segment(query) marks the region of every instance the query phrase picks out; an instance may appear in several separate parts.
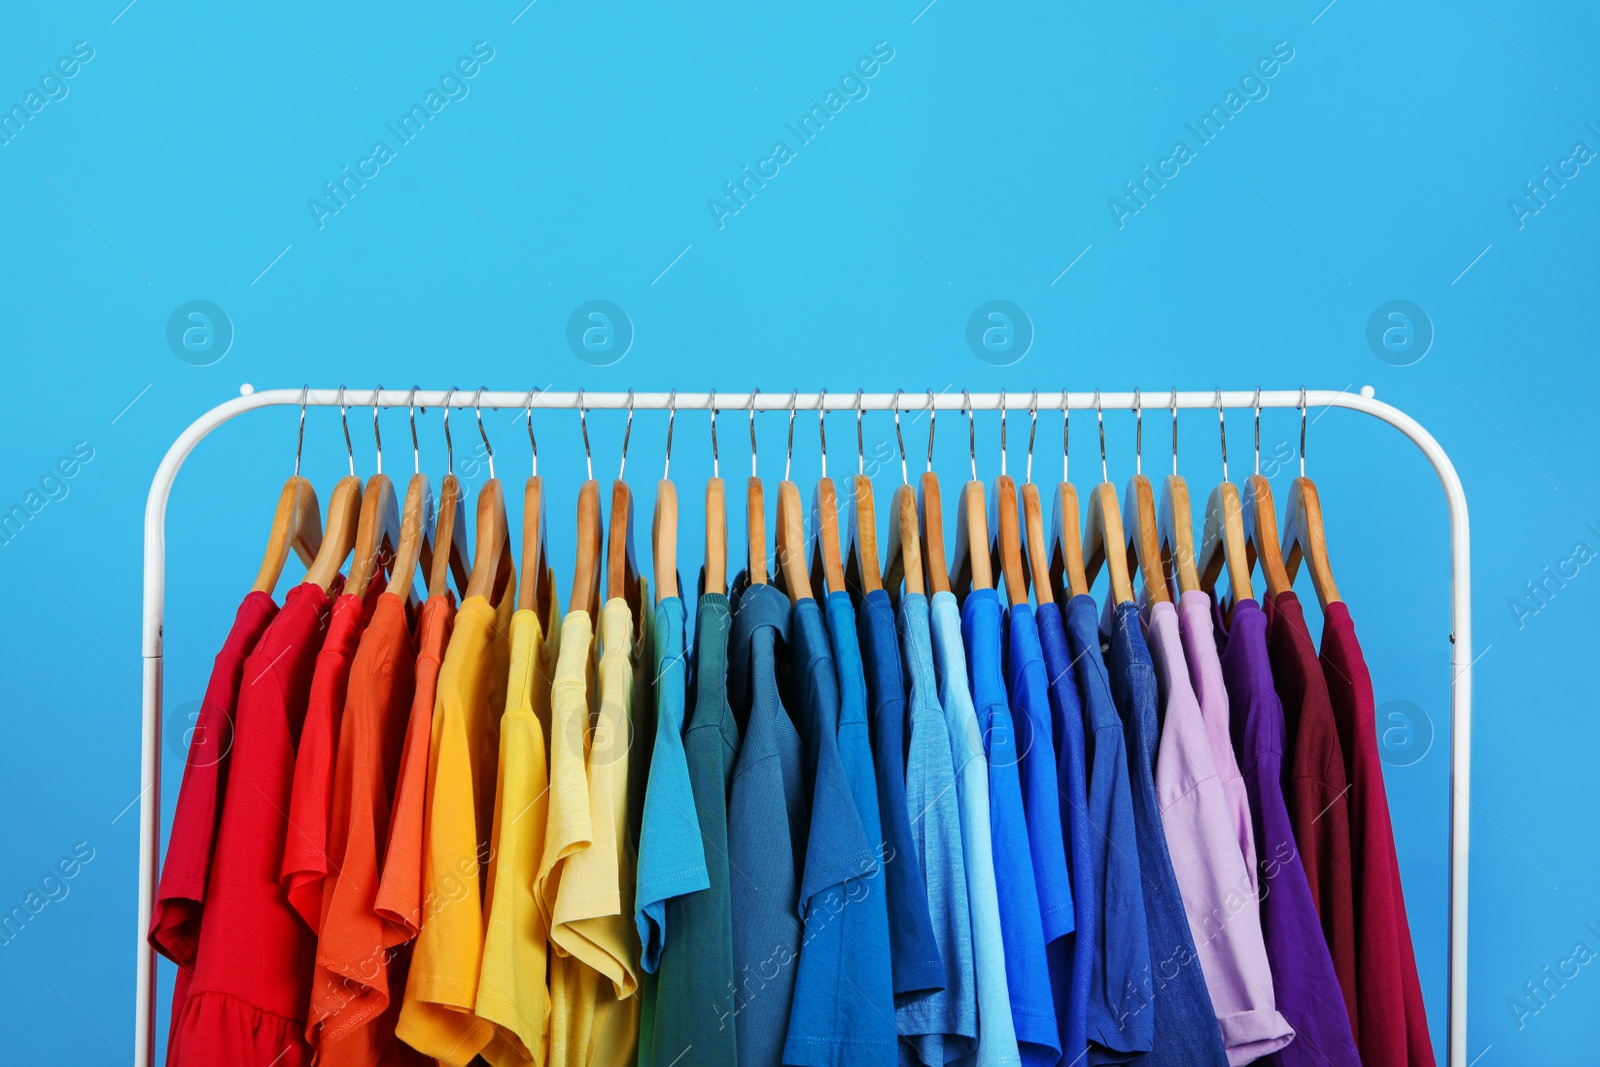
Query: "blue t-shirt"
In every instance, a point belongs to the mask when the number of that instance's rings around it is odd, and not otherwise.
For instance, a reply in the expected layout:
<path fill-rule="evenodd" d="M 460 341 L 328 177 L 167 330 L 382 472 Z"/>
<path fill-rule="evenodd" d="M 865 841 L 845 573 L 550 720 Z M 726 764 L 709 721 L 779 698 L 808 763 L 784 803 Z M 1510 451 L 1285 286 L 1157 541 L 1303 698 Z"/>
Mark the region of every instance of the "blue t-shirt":
<path fill-rule="evenodd" d="M 1222 1035 L 1199 962 L 1168 850 L 1154 783 L 1154 769 L 1158 737 L 1157 714 L 1158 699 L 1154 665 L 1144 638 L 1136 604 L 1123 602 L 1114 608 L 1109 656 L 1112 694 L 1123 722 L 1127 743 L 1134 817 L 1143 884 L 1152 965 L 1142 988 L 1155 1022 L 1152 1051 L 1132 1061 L 1143 1067 L 1229 1067 Z"/>
<path fill-rule="evenodd" d="M 1093 963 L 1086 1023 L 1090 1064 L 1125 1064 L 1153 1047 L 1154 1019 L 1143 991 L 1150 972 L 1151 956 L 1124 730 L 1116 710 L 1101 649 L 1095 600 L 1085 593 L 1071 598 L 1064 610 L 1067 640 L 1084 715 L 1089 821 L 1092 829 L 1087 875 L 1078 879 L 1079 898 L 1093 893 L 1099 905 L 1091 925 L 1080 925 L 1078 936 L 1091 938 Z"/>
<path fill-rule="evenodd" d="M 930 1067 L 944 1067 L 945 1062 L 969 1058 L 977 1049 L 978 1021 L 971 922 L 952 749 L 940 703 L 931 642 L 928 600 L 920 594 L 906 594 L 901 600 L 898 619 L 908 690 L 909 728 L 905 789 L 913 839 L 925 878 L 930 917 L 937 947 L 944 966 L 944 990 L 914 998 L 902 998 L 897 1008 L 898 1029 L 919 1062 Z"/>
<path fill-rule="evenodd" d="M 813 598 L 799 600 L 792 609 L 787 684 L 801 736 L 804 776 L 811 784 L 810 832 L 800 892 L 800 912 L 804 925 L 798 970 L 783 1057 L 784 1063 L 801 1067 L 843 1067 L 888 1063 L 896 1048 L 888 927 L 882 863 L 862 824 L 856 793 L 841 755 L 840 690 L 822 612 Z"/>
<path fill-rule="evenodd" d="M 893 608 L 885 592 L 879 589 L 863 598 L 858 609 L 859 655 L 864 667 L 882 828 L 885 835 L 890 927 L 896 1000 L 943 988 L 944 973 L 929 915 L 925 875 L 914 846 L 905 793 L 905 692 Z M 842 673 L 852 661 L 842 649 L 850 637 L 843 616 L 850 603 L 848 594 L 841 592 L 829 596 L 830 618 L 834 626 L 835 647 Z"/>
<path fill-rule="evenodd" d="M 1061 822 L 1065 830 L 1066 856 L 1074 888 L 1075 932 L 1063 939 L 1067 952 L 1054 952 L 1055 944 L 1046 947 L 1064 1063 L 1071 1063 L 1087 1049 L 1087 1017 L 1100 901 L 1094 890 L 1093 866 L 1094 832 L 1088 804 L 1084 725 L 1072 654 L 1068 645 L 1059 606 L 1053 602 L 1040 605 L 1035 614 L 1049 685 L 1053 732 L 1057 753 L 1057 784 Z"/>
<path fill-rule="evenodd" d="M 733 708 L 744 721 L 744 737 L 734 771 L 729 804 L 729 866 L 732 873 L 732 916 L 738 1067 L 780 1067 L 800 952 L 799 888 L 807 837 L 807 821 L 800 738 L 780 699 L 776 676 L 780 641 L 788 638 L 790 619 L 789 598 L 771 585 L 759 584 L 740 589 L 734 602 L 733 628 L 729 658 L 729 694 Z"/>
<path fill-rule="evenodd" d="M 1013 1022 L 1023 1063 L 1048 1067 L 1061 1058 L 1044 945 L 1044 937 L 1018 769 L 1019 753 L 1002 670 L 1001 605 L 994 589 L 970 591 L 961 610 L 967 662 L 978 722 L 986 744 L 989 767 L 992 840 Z"/>
<path fill-rule="evenodd" d="M 1021 1062 L 1011 1014 L 1005 947 L 1000 915 L 990 816 L 988 762 L 967 676 L 959 607 L 952 593 L 937 592 L 930 601 L 934 662 L 953 763 L 971 920 L 979 1022 L 976 1067 L 1003 1067 Z"/>

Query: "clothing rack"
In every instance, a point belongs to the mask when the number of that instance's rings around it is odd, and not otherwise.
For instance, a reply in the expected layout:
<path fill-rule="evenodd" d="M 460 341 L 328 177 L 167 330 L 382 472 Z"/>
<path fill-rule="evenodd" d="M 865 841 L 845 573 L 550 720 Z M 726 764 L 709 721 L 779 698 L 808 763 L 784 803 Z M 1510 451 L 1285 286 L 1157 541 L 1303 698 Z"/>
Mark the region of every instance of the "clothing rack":
<path fill-rule="evenodd" d="M 287 389 L 256 391 L 246 383 L 239 396 L 216 406 L 191 423 L 170 446 L 154 475 L 145 515 L 140 853 L 137 918 L 136 1067 L 151 1067 L 154 1055 L 156 954 L 146 940 L 157 882 L 162 809 L 160 799 L 166 511 L 172 485 L 186 457 L 209 432 L 241 414 L 270 406 L 430 407 L 561 410 L 599 410 L 832 411 L 1009 411 L 1050 410 L 1229 409 L 1342 408 L 1368 414 L 1398 429 L 1429 460 L 1446 494 L 1451 540 L 1451 758 L 1447 1062 L 1450 1067 L 1467 1067 L 1468 859 L 1470 822 L 1471 648 L 1469 525 L 1464 488 L 1447 454 L 1427 430 L 1401 410 L 1375 399 L 1370 385 L 1357 394 L 1342 390 L 1079 392 L 927 393 L 633 392 Z"/>

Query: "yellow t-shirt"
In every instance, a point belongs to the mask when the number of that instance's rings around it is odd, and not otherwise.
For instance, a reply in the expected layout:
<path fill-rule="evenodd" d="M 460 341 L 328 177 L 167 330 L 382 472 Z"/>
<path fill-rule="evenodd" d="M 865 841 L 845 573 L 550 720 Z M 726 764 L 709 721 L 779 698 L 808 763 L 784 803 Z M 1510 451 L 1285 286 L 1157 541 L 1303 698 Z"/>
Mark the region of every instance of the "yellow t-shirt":
<path fill-rule="evenodd" d="M 622 1067 L 635 1061 L 639 1018 L 637 962 L 640 948 L 633 913 L 636 852 L 628 832 L 628 771 L 639 685 L 635 682 L 648 636 L 642 623 L 636 636 L 633 614 L 626 599 L 615 598 L 602 607 L 597 705 L 590 711 L 589 641 L 573 642 L 572 652 L 582 663 L 567 664 L 569 630 L 565 628 L 552 701 L 552 791 L 546 858 L 558 851 L 562 858 L 558 881 L 543 886 L 551 911 L 551 1067 Z M 558 780 L 557 755 L 565 746 L 568 761 L 584 760 L 583 794 L 577 794 L 577 778 L 569 770 Z M 640 604 L 648 601 L 640 581 Z"/>
<path fill-rule="evenodd" d="M 491 837 L 498 745 L 498 721 L 504 706 L 509 654 L 507 635 L 515 600 L 508 594 L 496 609 L 481 595 L 463 601 L 439 674 L 430 743 L 423 880 L 423 915 L 395 1032 L 410 1046 L 453 1067 L 465 1067 L 495 1034 L 492 1025 L 475 1016 L 475 1002 L 484 941 L 480 871 L 491 860 Z"/>
<path fill-rule="evenodd" d="M 477 1017 L 495 1023 L 495 1033 L 481 1053 L 495 1067 L 543 1067 L 546 1061 L 550 998 L 546 979 L 548 922 L 535 900 L 535 881 L 544 852 L 548 802 L 547 732 L 550 725 L 551 686 L 560 628 L 559 612 L 553 595 L 547 607 L 548 634 L 536 610 L 518 610 L 512 618 L 510 632 L 510 665 L 505 714 L 501 720 L 498 782 L 487 893 L 487 922 L 476 1002 Z M 553 574 L 546 574 L 547 588 L 553 588 Z"/>

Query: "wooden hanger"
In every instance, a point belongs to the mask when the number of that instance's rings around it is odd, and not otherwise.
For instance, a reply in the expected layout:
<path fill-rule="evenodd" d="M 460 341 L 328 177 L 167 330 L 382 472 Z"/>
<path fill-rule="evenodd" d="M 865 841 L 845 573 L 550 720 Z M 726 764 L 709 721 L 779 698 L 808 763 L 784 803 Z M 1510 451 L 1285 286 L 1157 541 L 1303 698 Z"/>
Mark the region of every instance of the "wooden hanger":
<path fill-rule="evenodd" d="M 1169 584 L 1175 580 L 1179 595 L 1200 590 L 1194 545 L 1192 510 L 1186 481 L 1177 473 L 1177 390 L 1173 389 L 1171 402 L 1173 459 L 1173 473 L 1164 478 L 1157 513 L 1157 533 L 1164 574 Z"/>
<path fill-rule="evenodd" d="M 825 408 L 826 389 L 818 393 L 819 438 L 821 449 L 821 474 L 814 488 L 812 504 L 814 527 L 811 549 L 810 579 L 813 596 L 820 601 L 830 592 L 840 592 L 846 589 L 838 519 L 838 507 L 834 483 L 828 478 L 826 465 Z"/>
<path fill-rule="evenodd" d="M 760 389 L 752 389 L 749 399 L 749 429 L 751 441 L 751 475 L 747 482 L 747 556 L 746 561 L 748 582 L 753 585 L 768 584 L 766 523 L 763 486 L 758 474 L 755 423 L 755 398 Z M 715 469 L 715 436 L 713 427 L 714 463 Z M 708 499 L 711 490 L 708 486 Z"/>
<path fill-rule="evenodd" d="M 902 485 L 895 490 L 891 503 L 887 555 L 881 584 L 897 597 L 903 581 L 905 593 L 926 595 L 922 568 L 919 532 L 918 505 L 915 493 L 909 484 L 903 438 L 900 428 L 900 390 L 896 390 L 894 415 L 896 434 L 902 469 Z"/>
<path fill-rule="evenodd" d="M 1095 406 L 1099 428 L 1102 480 L 1090 492 L 1086 539 L 1083 546 L 1085 581 L 1092 584 L 1103 562 L 1107 567 L 1113 604 L 1134 603 L 1135 597 L 1128 569 L 1127 544 L 1115 487 L 1107 480 L 1104 441 L 1103 413 L 1097 389 L 1095 396 Z"/>
<path fill-rule="evenodd" d="M 455 589 L 458 599 L 463 595 L 469 581 L 471 568 L 467 544 L 467 529 L 464 488 L 453 471 L 453 445 L 449 423 L 451 406 L 449 402 L 457 390 L 453 386 L 447 394 L 443 408 L 443 424 L 447 450 L 447 473 L 441 484 L 434 527 L 432 555 L 427 567 L 428 597 L 448 595 L 450 579 L 454 577 Z"/>
<path fill-rule="evenodd" d="M 963 406 L 969 422 L 969 459 L 973 478 L 964 485 L 958 501 L 957 524 L 952 587 L 957 596 L 963 598 L 970 589 L 994 589 L 984 485 L 977 479 L 975 460 L 975 428 L 969 395 L 963 389 Z"/>
<path fill-rule="evenodd" d="M 1330 604 L 1341 602 L 1341 598 L 1333 577 L 1327 551 L 1326 538 L 1318 492 L 1314 483 L 1305 474 L 1305 445 L 1307 416 L 1306 391 L 1302 387 L 1299 407 L 1301 416 L 1300 441 L 1300 474 L 1291 484 L 1285 511 L 1281 553 L 1287 578 L 1292 583 L 1302 560 L 1308 564 L 1316 594 L 1324 612 Z"/>
<path fill-rule="evenodd" d="M 858 474 L 852 478 L 853 495 L 847 538 L 845 580 L 864 595 L 883 589 L 876 534 L 876 517 L 872 481 L 864 472 L 864 454 L 862 434 L 862 391 L 858 389 L 856 407 L 858 450 Z"/>
<path fill-rule="evenodd" d="M 797 485 L 789 479 L 792 457 L 793 428 L 796 415 L 796 393 L 791 392 L 788 441 L 789 447 L 784 480 L 780 483 L 776 519 L 776 560 L 778 573 L 784 588 L 793 604 L 813 595 L 808 574 L 803 509 Z"/>
<path fill-rule="evenodd" d="M 1256 389 L 1254 410 L 1255 426 L 1255 471 L 1246 480 L 1242 497 L 1243 510 L 1242 519 L 1246 540 L 1246 562 L 1252 566 L 1259 561 L 1266 583 L 1268 596 L 1274 597 L 1290 589 L 1290 582 L 1282 561 L 1275 506 L 1270 480 L 1259 473 L 1260 410 L 1260 390 Z"/>
<path fill-rule="evenodd" d="M 1007 415 L 1005 405 L 1005 391 L 1000 391 L 1001 429 L 1000 433 L 1002 454 L 1001 473 L 995 481 L 994 517 L 991 527 L 994 532 L 992 560 L 1004 579 L 1008 601 L 1011 606 L 1027 605 L 1028 601 L 1027 571 L 1023 562 L 1017 493 L 1014 480 L 1006 474 Z"/>
<path fill-rule="evenodd" d="M 663 477 L 658 482 L 652 525 L 652 562 L 657 594 L 656 602 L 679 596 L 677 569 L 678 506 L 675 488 L 669 478 L 672 435 L 675 418 L 675 388 L 668 399 L 669 420 Z"/>
<path fill-rule="evenodd" d="M 353 451 L 351 450 L 343 386 L 339 392 L 339 403 L 346 441 L 350 474 L 338 481 L 330 498 L 322 541 L 314 559 L 308 568 L 305 581 L 317 585 L 324 593 L 328 593 L 355 545 L 362 501 L 361 480 L 354 475 Z"/>
<path fill-rule="evenodd" d="M 941 492 L 937 475 L 932 471 L 932 460 L 936 413 L 933 391 L 928 390 L 928 410 L 930 421 L 926 472 L 919 479 L 918 493 L 919 523 L 923 547 L 922 560 L 928 584 L 929 596 L 952 592 L 944 539 Z"/>
<path fill-rule="evenodd" d="M 266 549 L 252 591 L 272 594 L 291 549 L 308 567 L 316 557 L 322 541 L 321 508 L 311 483 L 299 474 L 303 437 L 307 388 L 303 388 L 294 474 L 286 481 L 278 499 Z"/>
<path fill-rule="evenodd" d="M 549 564 L 546 514 L 543 510 L 542 479 L 538 472 L 537 444 L 531 425 L 533 391 L 530 391 L 525 416 L 532 457 L 531 475 L 525 482 L 521 548 L 522 570 L 515 606 L 517 610 L 533 610 L 538 612 L 542 621 L 548 614 L 545 610 L 553 590 L 548 587 L 552 575 Z"/>
<path fill-rule="evenodd" d="M 1229 597 L 1223 605 L 1225 616 L 1231 609 L 1231 605 L 1245 599 L 1253 598 L 1243 519 L 1243 511 L 1237 488 L 1228 480 L 1225 423 L 1220 390 L 1218 390 L 1216 404 L 1219 416 L 1219 427 L 1223 465 L 1223 480 L 1208 497 L 1202 534 L 1202 543 L 1197 565 L 1200 588 L 1210 594 L 1225 567 L 1229 581 Z"/>
<path fill-rule="evenodd" d="M 1029 577 L 1033 585 L 1037 602 L 1042 605 L 1050 602 L 1054 588 L 1050 571 L 1050 555 L 1042 517 L 1042 503 L 1038 488 L 1032 481 L 1031 472 L 1037 421 L 1037 390 L 1030 401 L 1030 428 L 1027 465 L 1025 482 L 1021 488 L 1021 499 L 1023 538 Z"/>
<path fill-rule="evenodd" d="M 1063 438 L 1063 474 L 1055 494 L 1050 542 L 1049 568 L 1050 586 L 1056 599 L 1063 604 L 1071 597 L 1088 594 L 1089 588 L 1084 566 L 1079 502 L 1075 487 L 1069 481 L 1069 445 L 1070 415 L 1065 389 L 1062 394 Z"/>
<path fill-rule="evenodd" d="M 725 487 L 719 473 L 719 459 L 716 438 L 716 399 L 714 389 L 710 396 L 711 437 L 713 450 L 713 477 L 707 481 L 705 502 L 706 512 L 706 538 L 705 559 L 701 585 L 704 592 L 725 594 L 727 590 L 727 529 Z M 753 424 L 753 398 L 752 394 L 752 420 Z"/>
<path fill-rule="evenodd" d="M 387 567 L 392 567 L 400 539 L 400 522 L 399 505 L 392 481 L 382 470 L 382 446 L 378 419 L 379 409 L 376 397 L 382 388 L 380 384 L 375 391 L 373 408 L 377 471 L 368 481 L 363 497 L 353 557 L 345 591 L 359 597 L 364 596 L 371 581 Z"/>
<path fill-rule="evenodd" d="M 613 482 L 606 566 L 606 600 L 624 598 L 636 618 L 639 610 L 639 572 L 634 545 L 633 518 L 633 503 L 631 490 L 623 479 L 633 414 L 632 393 L 630 389 L 628 403 L 628 413 L 618 477 Z"/>
<path fill-rule="evenodd" d="M 580 488 L 577 513 L 576 558 L 572 593 L 569 603 L 571 610 L 585 610 L 592 620 L 597 620 L 600 604 L 599 600 L 601 555 L 604 543 L 603 526 L 599 503 L 599 485 L 593 474 L 582 389 L 577 393 L 588 477 Z"/>
<path fill-rule="evenodd" d="M 408 604 L 415 601 L 415 586 L 420 563 L 425 579 L 431 568 L 435 522 L 435 505 L 429 479 L 420 472 L 420 459 L 415 420 L 415 396 L 418 388 L 413 385 L 408 402 L 414 458 L 414 473 L 408 484 L 405 501 L 401 509 L 401 528 L 386 592 L 405 598 Z"/>
<path fill-rule="evenodd" d="M 1148 603 L 1170 602 L 1171 596 L 1163 572 L 1153 486 L 1149 478 L 1142 474 L 1142 403 L 1139 391 L 1135 389 L 1134 408 L 1136 419 L 1136 473 L 1128 482 L 1123 495 L 1124 506 L 1123 525 L 1127 538 L 1126 545 L 1127 563 L 1130 573 L 1137 567 Z"/>
<path fill-rule="evenodd" d="M 480 432 L 487 455 L 489 477 L 478 492 L 472 567 L 463 599 L 480 596 L 497 605 L 502 595 L 516 583 L 509 542 L 509 531 L 502 484 L 495 475 L 493 452 L 481 420 L 481 393 L 485 390 L 480 387 L 475 398 L 475 411 Z"/>

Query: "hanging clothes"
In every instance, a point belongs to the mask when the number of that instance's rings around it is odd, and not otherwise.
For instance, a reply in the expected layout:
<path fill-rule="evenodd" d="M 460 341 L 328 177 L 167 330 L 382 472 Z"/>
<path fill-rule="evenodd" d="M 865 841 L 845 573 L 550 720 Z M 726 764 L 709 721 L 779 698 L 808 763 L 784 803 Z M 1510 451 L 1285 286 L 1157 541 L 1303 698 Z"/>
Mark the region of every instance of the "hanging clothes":
<path fill-rule="evenodd" d="M 852 1067 L 887 1063 L 895 1056 L 896 1038 L 884 856 L 875 849 L 880 841 L 876 792 L 864 796 L 871 784 L 871 749 L 866 747 L 866 694 L 848 594 L 834 593 L 828 599 L 829 622 L 845 624 L 832 642 L 818 602 L 807 596 L 792 606 L 785 692 L 799 726 L 803 781 L 810 785 L 808 842 L 799 891 L 799 908 L 804 927 L 782 1062 L 800 1067 Z M 864 827 L 863 808 L 874 822 Z M 847 749 L 854 765 L 843 762 Z"/>
<path fill-rule="evenodd" d="M 1296 594 L 1289 590 L 1270 599 L 1263 609 L 1268 619 L 1269 657 L 1286 724 L 1284 786 L 1296 840 L 1341 989 L 1354 1036 L 1359 1037 L 1356 985 L 1355 915 L 1352 895 L 1347 770 L 1321 665 Z"/>
<path fill-rule="evenodd" d="M 1433 1067 L 1435 1062 L 1407 916 L 1377 741 L 1376 710 L 1371 678 L 1346 604 L 1334 601 L 1324 612 L 1321 661 L 1351 785 L 1349 804 L 1354 907 L 1358 920 L 1356 927 L 1357 1003 L 1361 1016 L 1358 1041 L 1363 1067 Z"/>
<path fill-rule="evenodd" d="M 778 644 L 790 640 L 790 605 L 787 597 L 771 585 L 757 584 L 740 589 L 734 602 L 728 685 L 732 704 L 744 723 L 744 736 L 733 776 L 729 806 L 729 864 L 742 875 L 732 881 L 734 992 L 738 1021 L 738 1067 L 780 1067 L 787 1032 L 802 934 L 799 916 L 799 892 L 807 830 L 807 810 L 799 735 L 780 699 L 777 682 Z"/>
<path fill-rule="evenodd" d="M 988 757 L 992 835 L 1013 1022 L 1023 1064 L 1048 1067 L 1061 1058 L 1045 954 L 1043 928 L 1022 800 L 1016 733 L 1009 708 L 1001 658 L 1001 605 L 994 589 L 971 590 L 961 608 L 967 663 L 977 715 Z"/>
<path fill-rule="evenodd" d="M 276 1067 L 310 1067 L 311 1051 L 304 1033 L 315 941 L 285 897 L 278 877 L 286 833 L 295 751 L 319 654 L 328 640 L 353 651 L 359 625 L 359 604 L 330 620 L 329 597 L 315 584 L 304 583 L 292 589 L 244 664 L 226 786 L 192 976 L 173 1025 L 167 1060 L 171 1067 L 208 1067 L 220 1063 L 263 1064 L 277 1062 Z"/>
<path fill-rule="evenodd" d="M 1092 828 L 1089 879 L 1079 882 L 1079 894 L 1094 893 L 1097 901 L 1096 924 L 1078 933 L 1092 938 L 1093 974 L 1087 1012 L 1088 1064 L 1125 1063 L 1153 1047 L 1154 1017 L 1140 991 L 1150 974 L 1152 960 L 1126 740 L 1113 698 L 1100 643 L 1096 603 L 1087 593 L 1072 597 L 1063 611 L 1067 639 L 1083 709 L 1088 779 L 1088 812 Z"/>
<path fill-rule="evenodd" d="M 430 744 L 423 880 L 424 917 L 415 945 L 396 1034 L 415 1050 L 456 1067 L 465 1067 L 494 1037 L 493 1025 L 477 1016 L 474 1010 L 483 949 L 482 874 L 490 855 L 498 747 L 498 721 L 504 707 L 509 657 L 508 629 L 515 602 L 506 594 L 497 607 L 480 595 L 462 602 L 439 675 Z"/>
<path fill-rule="evenodd" d="M 1065 634 L 1062 613 L 1057 604 L 1046 599 L 1034 613 L 1049 685 L 1049 700 L 1056 759 L 1057 802 L 1064 834 L 1065 852 L 1073 887 L 1074 932 L 1061 939 L 1062 950 L 1046 952 L 1064 1063 L 1087 1059 L 1090 985 L 1094 966 L 1094 935 L 1099 923 L 1099 897 L 1092 889 L 1094 833 L 1088 806 L 1084 719 L 1075 676 L 1076 667 Z"/>
<path fill-rule="evenodd" d="M 315 1048 L 318 1067 L 366 1067 L 423 1063 L 420 1057 L 395 1039 L 395 1028 L 409 957 L 389 951 L 395 939 L 374 907 L 395 779 L 404 738 L 405 716 L 412 698 L 415 663 L 405 597 L 385 592 L 379 596 L 352 663 L 344 713 L 340 723 L 329 810 L 326 859 L 330 872 L 319 892 L 322 909 L 307 1035 Z"/>
<path fill-rule="evenodd" d="M 930 622 L 940 699 L 951 749 L 971 923 L 978 1020 L 977 1067 L 996 1067 L 1019 1062 L 1020 1057 L 1011 1011 L 1006 952 L 999 908 L 998 880 L 994 860 L 988 761 L 969 683 L 961 627 L 961 610 L 950 591 L 935 593 L 930 602 Z"/>
<path fill-rule="evenodd" d="M 1127 738 L 1130 779 L 1151 956 L 1148 994 L 1155 1027 L 1151 1052 L 1132 1061 L 1142 1067 L 1170 1064 L 1191 1067 L 1225 1067 L 1228 1059 L 1185 912 L 1162 824 L 1154 777 L 1157 742 L 1157 690 L 1153 663 L 1141 631 L 1138 607 L 1130 602 L 1113 608 L 1109 660 L 1111 689 Z"/>
<path fill-rule="evenodd" d="M 635 918 L 640 945 L 640 1067 L 647 1067 L 652 1062 L 658 1013 L 657 973 L 668 934 L 669 900 L 707 889 L 710 885 L 683 737 L 686 695 L 685 606 L 679 597 L 666 597 L 655 605 L 654 634 L 655 722 L 640 823 Z"/>
<path fill-rule="evenodd" d="M 1230 821 L 1249 876 L 1252 897 L 1259 895 L 1257 858 L 1247 790 L 1234 749 L 1230 729 L 1230 707 L 1212 621 L 1211 595 L 1199 589 L 1181 593 L 1178 606 L 1178 618 L 1184 656 L 1228 809 Z M 1245 905 L 1257 911 L 1256 923 L 1259 928 L 1259 905 Z"/>
<path fill-rule="evenodd" d="M 495 1067 L 544 1067 L 550 1002 L 547 980 L 549 926 L 535 895 L 535 885 L 545 843 L 549 789 L 547 732 L 551 723 L 551 684 L 560 637 L 560 614 L 553 583 L 554 575 L 547 570 L 540 580 L 541 588 L 551 591 L 542 607 L 517 610 L 511 618 L 505 711 L 500 720 L 498 772 L 486 889 L 484 946 L 473 1012 L 496 1029 L 480 1055 Z"/>
<path fill-rule="evenodd" d="M 1234 743 L 1249 794 L 1260 872 L 1262 928 L 1272 974 L 1277 1008 L 1295 1031 L 1295 1041 L 1262 1062 L 1279 1067 L 1356 1067 L 1360 1064 L 1337 978 L 1300 859 L 1282 789 L 1283 717 L 1269 662 L 1266 617 L 1253 599 L 1235 603 L 1229 625 L 1215 619 L 1223 671 L 1229 694 Z"/>
<path fill-rule="evenodd" d="M 942 1067 L 946 1062 L 970 1059 L 977 1047 L 979 1028 L 970 908 L 952 748 L 940 703 L 932 648 L 928 600 L 919 593 L 903 594 L 897 616 L 908 686 L 909 737 L 906 760 L 906 802 L 918 867 L 923 873 L 935 945 L 943 966 L 943 990 L 897 1005 L 897 1025 L 919 1062 L 929 1067 Z"/>
<path fill-rule="evenodd" d="M 184 769 L 166 852 L 153 903 L 148 939 L 150 946 L 178 965 L 169 1024 L 169 1045 L 192 977 L 228 775 L 228 766 L 233 747 L 236 712 L 246 661 L 279 609 L 268 592 L 251 591 L 239 606 L 230 631 L 213 662 L 212 671 L 188 743 Z"/>
<path fill-rule="evenodd" d="M 740 729 L 727 699 L 728 645 L 732 627 L 731 606 L 725 594 L 702 592 L 697 603 L 694 642 L 693 708 L 683 743 L 709 887 L 666 900 L 666 927 L 673 935 L 662 944 L 651 1063 L 664 1067 L 692 1047 L 698 1067 L 734 1067 L 737 1061 L 737 1019 L 732 931 L 732 890 L 729 851 L 728 793 L 740 747 Z"/>
<path fill-rule="evenodd" d="M 1161 728 L 1154 782 L 1164 834 L 1188 923 L 1230 1065 L 1241 1067 L 1287 1045 L 1295 1037 L 1292 1028 L 1276 1009 L 1271 974 L 1260 924 L 1258 900 L 1234 837 L 1235 827 L 1185 661 L 1176 608 L 1169 601 L 1150 604 L 1144 628 L 1154 667 L 1160 701 Z"/>

